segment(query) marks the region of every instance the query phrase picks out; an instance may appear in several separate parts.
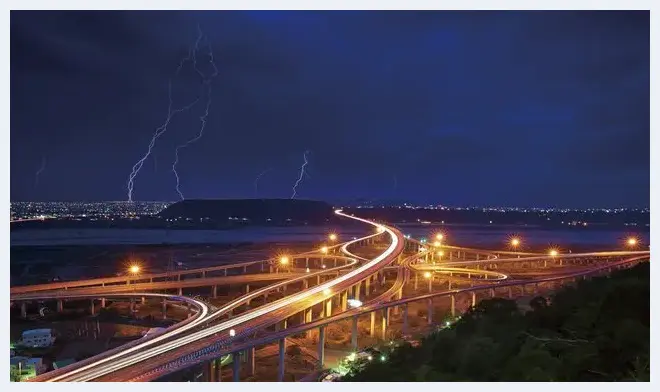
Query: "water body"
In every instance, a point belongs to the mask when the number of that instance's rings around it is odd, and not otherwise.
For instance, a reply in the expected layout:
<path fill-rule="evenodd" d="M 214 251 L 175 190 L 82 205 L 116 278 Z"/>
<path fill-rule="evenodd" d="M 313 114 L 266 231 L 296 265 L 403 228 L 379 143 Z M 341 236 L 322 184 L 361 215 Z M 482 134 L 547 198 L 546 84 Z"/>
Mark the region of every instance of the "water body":
<path fill-rule="evenodd" d="M 328 228 L 320 227 L 290 227 L 274 228 L 253 227 L 236 230 L 175 230 L 131 229 L 70 229 L 24 230 L 12 232 L 10 238 L 10 246 L 39 246 L 147 244 L 226 244 L 244 242 L 322 242 L 327 240 Z M 525 245 L 538 247 L 567 244 L 579 244 L 587 246 L 605 244 L 621 244 L 624 239 L 631 235 L 635 236 L 647 247 L 649 243 L 649 231 L 636 232 L 623 229 L 600 230 L 578 229 L 569 230 L 522 227 L 483 228 L 477 227 L 430 227 L 421 225 L 417 226 L 402 227 L 403 232 L 417 238 L 425 236 L 432 240 L 432 232 L 443 231 L 449 244 L 468 246 L 483 246 L 497 244 L 505 245 L 508 238 L 515 234 L 521 237 Z M 341 230 L 340 241 L 364 235 L 369 231 L 356 228 Z"/>

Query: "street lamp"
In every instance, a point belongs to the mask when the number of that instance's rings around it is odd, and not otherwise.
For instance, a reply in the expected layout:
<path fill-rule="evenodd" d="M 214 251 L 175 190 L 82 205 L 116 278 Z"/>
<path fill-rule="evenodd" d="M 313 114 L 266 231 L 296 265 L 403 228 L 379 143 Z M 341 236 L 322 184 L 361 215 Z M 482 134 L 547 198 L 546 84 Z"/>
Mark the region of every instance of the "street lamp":
<path fill-rule="evenodd" d="M 335 241 L 336 241 L 338 237 L 335 233 L 331 233 L 329 236 L 329 240 L 334 242 Z"/>
<path fill-rule="evenodd" d="M 444 255 L 444 251 L 440 250 L 442 251 L 438 251 L 437 254 L 438 257 L 443 257 Z"/>
<path fill-rule="evenodd" d="M 230 337 L 234 337 L 236 334 L 235 330 L 234 329 L 230 329 L 229 333 Z"/>
<path fill-rule="evenodd" d="M 638 240 L 636 238 L 632 237 L 629 237 L 627 241 L 627 245 L 630 247 L 634 247 L 638 244 Z"/>
<path fill-rule="evenodd" d="M 442 241 L 444 239 L 444 235 L 442 233 L 438 233 L 436 236 L 436 240 L 438 241 Z"/>
<path fill-rule="evenodd" d="M 139 265 L 135 264 L 129 267 L 129 271 L 131 274 L 136 275 L 140 272 L 141 269 Z"/>
<path fill-rule="evenodd" d="M 325 295 L 329 295 L 331 292 L 332 291 L 328 288 L 327 288 L 323 290 L 323 294 Z"/>
<path fill-rule="evenodd" d="M 510 242 L 511 246 L 515 249 L 516 248 L 520 245 L 520 239 L 516 237 L 513 237 Z"/>
<path fill-rule="evenodd" d="M 284 265 L 288 265 L 289 263 L 289 258 L 286 256 L 282 256 L 280 259 L 280 264 Z"/>
<path fill-rule="evenodd" d="M 441 245 L 441 241 L 435 241 L 433 245 L 436 247 L 440 247 Z"/>
<path fill-rule="evenodd" d="M 558 250 L 554 249 L 552 249 L 549 251 L 549 255 L 553 257 L 555 257 L 559 254 Z"/>
<path fill-rule="evenodd" d="M 321 251 L 322 253 L 327 254 L 328 252 L 328 248 L 327 246 L 323 246 L 321 249 Z"/>

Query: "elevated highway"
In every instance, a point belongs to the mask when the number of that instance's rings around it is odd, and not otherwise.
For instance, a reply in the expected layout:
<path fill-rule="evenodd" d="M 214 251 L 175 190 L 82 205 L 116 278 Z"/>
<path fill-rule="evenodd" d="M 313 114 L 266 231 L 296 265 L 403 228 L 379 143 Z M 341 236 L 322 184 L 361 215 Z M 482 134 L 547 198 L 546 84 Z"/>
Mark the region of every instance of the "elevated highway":
<path fill-rule="evenodd" d="M 513 289 L 522 291 L 549 282 L 568 283 L 579 277 L 588 277 L 631 265 L 648 259 L 649 252 L 602 252 L 551 256 L 533 253 L 492 251 L 423 243 L 407 238 L 396 228 L 345 214 L 338 210 L 337 215 L 373 226 L 378 233 L 325 248 L 320 255 L 317 250 L 295 256 L 296 267 L 279 273 L 278 259 L 273 259 L 183 271 L 176 274 L 153 274 L 136 277 L 116 277 L 75 282 L 60 282 L 35 288 L 12 288 L 11 299 L 28 300 L 46 297 L 128 295 L 153 290 L 182 289 L 186 287 L 214 286 L 255 282 L 276 282 L 245 294 L 218 309 L 208 310 L 203 318 L 198 317 L 153 339 L 135 342 L 121 349 L 37 377 L 34 381 L 150 381 L 201 363 L 217 366 L 221 357 L 231 354 L 234 380 L 240 379 L 240 352 L 247 352 L 254 368 L 254 347 L 279 341 L 280 381 L 284 373 L 284 351 L 287 337 L 317 330 L 319 367 L 323 367 L 325 328 L 332 323 L 348 320 L 353 322 L 351 341 L 353 348 L 358 348 L 357 327 L 358 317 L 369 315 L 371 336 L 375 336 L 376 324 L 380 325 L 382 340 L 387 337 L 391 309 L 408 320 L 408 303 L 428 302 L 428 323 L 433 322 L 432 300 L 445 297 L 451 299 L 451 314 L 455 315 L 455 298 L 460 295 L 470 295 L 474 304 L 478 295 L 494 296 L 503 290 L 511 297 Z M 367 258 L 353 252 L 352 246 L 371 243 L 378 238 L 388 244 L 377 257 Z M 426 278 L 429 286 L 428 294 L 404 297 L 404 288 L 414 284 L 414 289 Z M 386 274 L 395 275 L 391 285 L 378 295 L 371 295 L 370 286 L 377 283 L 384 286 Z M 267 303 L 268 295 L 297 284 L 300 290 Z M 513 272 L 531 268 L 539 272 L 524 279 L 511 279 Z M 449 283 L 448 289 L 438 291 L 434 281 L 444 277 Z M 365 299 L 359 308 L 349 308 L 347 304 L 349 295 L 354 299 Z M 250 307 L 251 302 L 263 295 L 263 304 Z M 231 311 L 246 305 L 243 313 L 232 315 Z M 452 282 L 471 287 L 452 288 Z M 292 319 L 300 320 L 297 325 L 288 325 Z M 335 251 L 342 252 L 345 256 L 336 255 Z M 333 303 L 339 304 L 333 313 Z"/>

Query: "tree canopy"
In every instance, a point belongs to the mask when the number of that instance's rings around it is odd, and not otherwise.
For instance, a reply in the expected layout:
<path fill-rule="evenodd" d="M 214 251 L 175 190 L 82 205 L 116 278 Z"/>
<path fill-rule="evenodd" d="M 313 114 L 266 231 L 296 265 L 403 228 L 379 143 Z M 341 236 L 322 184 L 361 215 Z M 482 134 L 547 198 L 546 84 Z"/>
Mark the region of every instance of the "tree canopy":
<path fill-rule="evenodd" d="M 342 381 L 650 381 L 650 272 L 649 263 L 642 263 L 632 268 L 616 272 L 607 277 L 599 277 L 581 281 L 575 286 L 561 289 L 549 297 L 535 297 L 530 302 L 531 311 L 520 312 L 514 301 L 498 298 L 483 300 L 467 312 L 452 326 L 425 337 L 417 348 L 406 344 L 393 350 L 386 361 L 373 361 L 362 367 L 351 369 Z"/>

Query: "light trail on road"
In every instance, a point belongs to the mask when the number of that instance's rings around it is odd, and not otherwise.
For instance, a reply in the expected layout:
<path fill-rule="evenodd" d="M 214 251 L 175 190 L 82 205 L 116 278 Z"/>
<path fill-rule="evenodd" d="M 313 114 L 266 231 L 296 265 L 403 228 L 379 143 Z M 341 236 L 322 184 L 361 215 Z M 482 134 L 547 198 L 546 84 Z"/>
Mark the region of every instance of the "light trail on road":
<path fill-rule="evenodd" d="M 81 368 L 47 381 L 89 381 L 138 363 L 148 359 L 222 332 L 267 315 L 291 305 L 310 299 L 317 294 L 322 294 L 326 297 L 325 290 L 329 289 L 332 293 L 332 287 L 353 279 L 358 279 L 362 274 L 367 273 L 392 255 L 400 246 L 400 235 L 389 227 L 360 218 L 348 215 L 336 210 L 337 215 L 362 222 L 375 227 L 380 231 L 389 234 L 391 242 L 388 248 L 380 255 L 357 268 L 322 284 L 262 306 L 251 311 L 219 324 L 165 343 L 157 347 L 153 347 L 127 358 L 119 358 L 112 364 L 99 364 L 94 370 L 90 367 Z M 243 336 L 249 332 L 254 332 L 248 327 L 246 331 L 236 332 L 236 339 Z M 83 374 L 75 375 L 85 370 L 90 370 Z M 226 341 L 222 340 L 218 342 L 221 346 Z"/>

